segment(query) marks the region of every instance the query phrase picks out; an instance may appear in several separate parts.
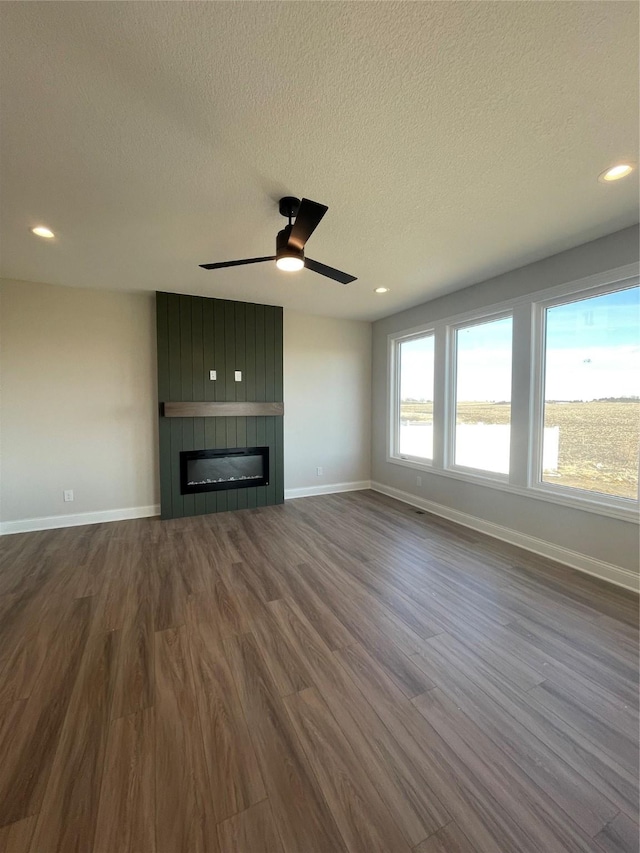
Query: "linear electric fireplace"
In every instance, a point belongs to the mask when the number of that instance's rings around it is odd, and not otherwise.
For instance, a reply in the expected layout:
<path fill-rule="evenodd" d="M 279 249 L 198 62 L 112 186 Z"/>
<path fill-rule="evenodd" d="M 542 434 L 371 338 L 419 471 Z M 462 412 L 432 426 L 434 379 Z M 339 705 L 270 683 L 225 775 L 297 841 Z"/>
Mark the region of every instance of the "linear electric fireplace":
<path fill-rule="evenodd" d="M 264 486 L 269 484 L 269 447 L 264 447 L 216 449 L 180 452 L 180 468 L 181 494 L 189 494 L 243 488 L 254 486 Z"/>

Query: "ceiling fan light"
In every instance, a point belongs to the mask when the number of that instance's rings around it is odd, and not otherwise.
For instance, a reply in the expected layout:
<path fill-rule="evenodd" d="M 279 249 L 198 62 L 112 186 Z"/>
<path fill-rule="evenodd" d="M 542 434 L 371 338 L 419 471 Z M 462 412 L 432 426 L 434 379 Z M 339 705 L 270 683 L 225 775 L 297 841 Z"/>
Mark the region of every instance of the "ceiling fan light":
<path fill-rule="evenodd" d="M 301 270 L 304 266 L 304 253 L 302 249 L 289 244 L 291 229 L 291 224 L 278 233 L 276 241 L 276 265 L 280 270 L 292 272 Z"/>
<path fill-rule="evenodd" d="M 304 259 L 298 256 L 284 255 L 276 259 L 276 265 L 280 270 L 293 272 L 292 271 L 300 271 L 304 266 Z"/>

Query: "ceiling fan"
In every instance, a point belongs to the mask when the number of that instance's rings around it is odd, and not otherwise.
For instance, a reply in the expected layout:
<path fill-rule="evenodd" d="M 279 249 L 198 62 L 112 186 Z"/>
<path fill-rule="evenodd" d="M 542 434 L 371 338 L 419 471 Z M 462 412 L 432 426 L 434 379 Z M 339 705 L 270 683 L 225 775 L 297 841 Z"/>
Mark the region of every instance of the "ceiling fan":
<path fill-rule="evenodd" d="M 278 233 L 276 240 L 276 254 L 272 256 L 205 264 L 199 266 L 208 270 L 271 261 L 275 260 L 277 268 L 287 271 L 298 271 L 304 267 L 343 284 L 347 284 L 356 280 L 356 277 L 306 257 L 303 251 L 306 243 L 328 210 L 327 206 L 304 198 L 300 200 L 294 197 L 282 197 L 279 203 L 279 213 L 289 220 L 288 225 Z"/>

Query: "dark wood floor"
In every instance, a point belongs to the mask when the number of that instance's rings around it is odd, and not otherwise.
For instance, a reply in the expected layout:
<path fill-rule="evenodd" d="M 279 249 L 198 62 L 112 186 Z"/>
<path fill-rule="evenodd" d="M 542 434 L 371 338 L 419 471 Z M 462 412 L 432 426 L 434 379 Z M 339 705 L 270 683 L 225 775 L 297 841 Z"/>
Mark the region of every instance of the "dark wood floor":
<path fill-rule="evenodd" d="M 295 500 L 282 506 L 173 521 L 143 520 L 4 537 L 0 547 L 0 853 L 403 853 L 638 852 L 638 601 L 634 595 L 370 492 Z"/>

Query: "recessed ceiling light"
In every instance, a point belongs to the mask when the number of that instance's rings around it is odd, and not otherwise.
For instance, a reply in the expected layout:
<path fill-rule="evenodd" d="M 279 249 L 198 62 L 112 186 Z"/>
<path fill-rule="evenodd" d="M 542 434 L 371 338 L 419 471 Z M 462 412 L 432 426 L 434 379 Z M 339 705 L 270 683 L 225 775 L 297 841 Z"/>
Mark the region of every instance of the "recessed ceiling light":
<path fill-rule="evenodd" d="M 625 162 L 624 164 L 619 164 L 610 168 L 599 175 L 599 181 L 604 182 L 610 182 L 618 180 L 627 176 L 634 170 L 634 166 Z"/>
<path fill-rule="evenodd" d="M 32 233 L 38 236 L 46 239 L 50 239 L 54 238 L 54 234 L 51 230 L 44 226 L 37 226 L 30 229 Z"/>
<path fill-rule="evenodd" d="M 375 288 L 374 292 L 380 294 L 386 293 L 389 292 L 389 288 L 383 287 L 377 287 L 379 288 Z"/>

